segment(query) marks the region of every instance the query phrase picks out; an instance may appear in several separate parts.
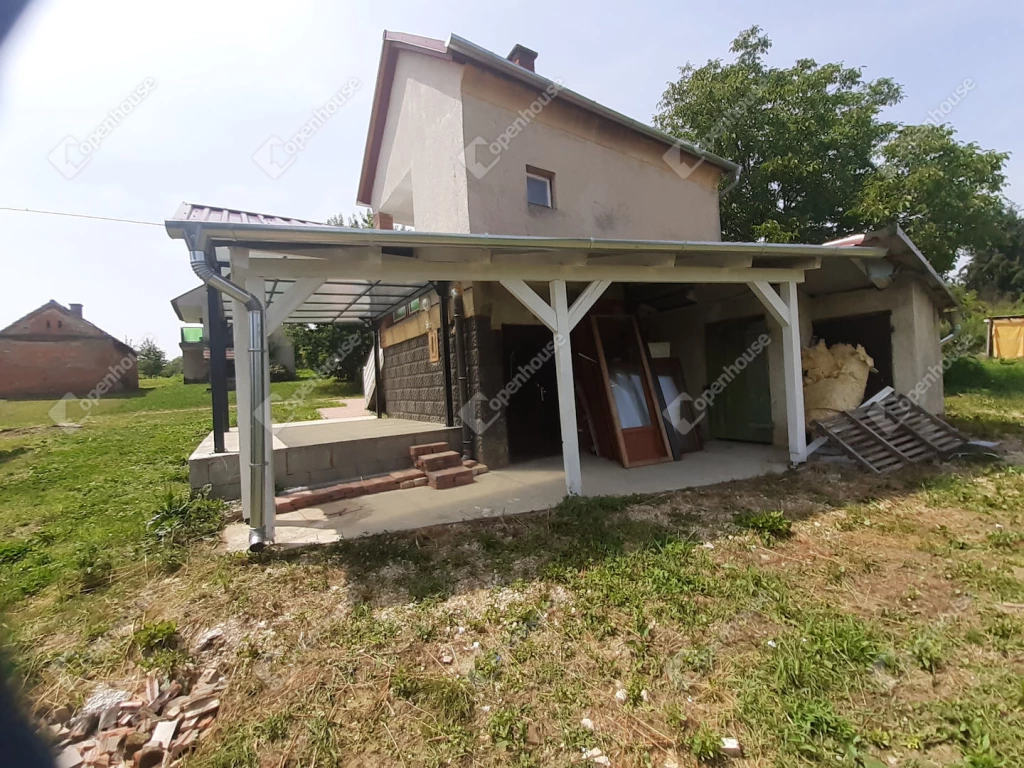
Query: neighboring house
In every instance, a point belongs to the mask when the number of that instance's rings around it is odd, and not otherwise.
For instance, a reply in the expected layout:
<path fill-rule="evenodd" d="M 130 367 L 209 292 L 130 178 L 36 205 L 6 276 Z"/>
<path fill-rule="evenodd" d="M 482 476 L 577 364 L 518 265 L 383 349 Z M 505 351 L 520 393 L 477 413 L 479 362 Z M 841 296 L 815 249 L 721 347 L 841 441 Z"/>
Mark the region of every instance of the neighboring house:
<path fill-rule="evenodd" d="M 357 200 L 373 209 L 384 228 L 395 222 L 423 231 L 675 241 L 720 241 L 719 181 L 740 171 L 733 163 L 701 151 L 567 90 L 534 72 L 536 53 L 517 45 L 506 60 L 454 35 L 446 42 L 387 32 L 385 36 Z M 889 249 L 887 260 L 827 259 L 808 271 L 799 289 L 801 342 L 806 346 L 815 338 L 863 345 L 876 362 L 868 395 L 888 384 L 905 393 L 926 377 L 941 377 L 920 402 L 933 413 L 942 412 L 940 325 L 942 314 L 956 306 L 954 297 L 902 231 L 895 229 L 836 241 L 837 249 L 876 244 Z M 787 436 L 781 328 L 746 286 L 615 284 L 606 291 L 595 312 L 636 316 L 645 342 L 663 342 L 654 349 L 680 363 L 682 384 L 694 399 L 763 331 L 772 339 L 767 351 L 751 363 L 742 385 L 727 387 L 701 428 L 703 436 L 786 445 Z M 497 391 L 522 360 L 534 358 L 549 337 L 534 315 L 498 282 L 464 283 L 469 329 L 471 391 Z M 387 414 L 434 421 L 443 418 L 445 397 L 438 363 L 428 362 L 428 326 L 438 327 L 436 296 L 428 296 L 430 317 L 395 314 L 383 322 L 383 381 Z M 515 395 L 494 426 L 477 439 L 479 455 L 491 466 L 560 449 L 556 401 L 542 392 L 553 387 L 552 373 Z M 696 253 L 687 264 L 708 264 Z"/>
<path fill-rule="evenodd" d="M 181 328 L 181 347 L 184 384 L 208 383 L 210 379 L 210 359 L 207 295 L 205 287 L 200 286 L 171 300 L 172 307 L 181 322 L 198 326 Z M 283 366 L 293 376 L 296 371 L 295 353 L 291 338 L 282 330 L 272 334 L 269 340 L 271 347 L 271 363 Z M 234 379 L 234 349 L 229 346 L 226 351 L 228 377 Z M 226 330 L 227 338 L 232 338 L 230 323 Z"/>
<path fill-rule="evenodd" d="M 0 331 L 0 398 L 76 395 L 83 398 L 103 383 L 104 392 L 138 390 L 137 356 L 133 349 L 84 319 L 82 304 L 71 304 L 68 309 L 52 300 Z"/>

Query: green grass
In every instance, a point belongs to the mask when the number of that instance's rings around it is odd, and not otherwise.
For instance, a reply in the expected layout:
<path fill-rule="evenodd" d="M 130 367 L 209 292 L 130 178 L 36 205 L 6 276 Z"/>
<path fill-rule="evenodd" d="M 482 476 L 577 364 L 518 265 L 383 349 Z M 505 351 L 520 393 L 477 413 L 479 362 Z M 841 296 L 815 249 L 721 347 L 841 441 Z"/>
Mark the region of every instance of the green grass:
<path fill-rule="evenodd" d="M 0 419 L 17 418 L 20 428 L 0 435 L 0 594 L 8 611 L 1 631 L 31 699 L 45 706 L 84 699 L 99 682 L 117 683 L 146 669 L 174 670 L 213 663 L 190 655 L 190 640 L 213 625 L 231 625 L 216 661 L 230 681 L 217 723 L 186 762 L 188 768 L 293 764 L 541 766 L 583 764 L 582 754 L 598 747 L 618 766 L 721 764 L 720 739 L 737 736 L 752 764 L 771 766 L 842 765 L 857 767 L 954 765 L 964 767 L 1024 765 L 1024 685 L 1019 662 L 1024 648 L 1024 468 L 999 463 L 918 468 L 880 478 L 833 467 L 651 497 L 568 499 L 549 512 L 349 541 L 312 549 L 225 557 L 201 542 L 220 528 L 220 505 L 188 494 L 186 457 L 210 428 L 206 387 L 147 380 L 143 395 L 103 401 L 81 429 L 65 432 L 48 425 L 48 402 L 0 403 Z M 969 429 L 1013 435 L 1017 369 L 982 362 L 980 372 L 952 371 L 948 408 Z M 306 382 L 305 410 L 345 389 Z M 283 400 L 300 391 L 303 381 L 273 385 Z"/>
<path fill-rule="evenodd" d="M 1009 435 L 1019 437 L 1024 436 L 1024 360 L 991 360 L 984 358 L 964 357 L 955 361 L 944 375 L 947 416 L 954 425 L 979 437 L 992 438 Z"/>

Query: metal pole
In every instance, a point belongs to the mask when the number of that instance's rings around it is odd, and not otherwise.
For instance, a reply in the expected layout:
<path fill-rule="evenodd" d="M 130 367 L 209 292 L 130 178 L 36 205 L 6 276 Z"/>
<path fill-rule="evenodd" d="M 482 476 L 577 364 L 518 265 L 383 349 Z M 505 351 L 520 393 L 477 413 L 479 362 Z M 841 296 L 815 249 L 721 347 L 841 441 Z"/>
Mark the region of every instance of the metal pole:
<path fill-rule="evenodd" d="M 379 323 L 373 326 L 374 341 L 373 348 L 374 377 L 375 395 L 375 410 L 377 418 L 381 418 L 383 414 L 383 399 L 382 383 L 380 367 L 380 328 Z"/>
<path fill-rule="evenodd" d="M 207 295 L 209 322 L 210 376 L 214 448 L 216 453 L 225 453 L 225 434 L 229 425 L 228 401 L 226 367 L 226 344 L 224 322 L 220 292 L 212 286 L 207 286 Z M 215 251 L 211 248 L 205 252 L 206 264 L 219 275 L 220 269 L 216 261 Z"/>
<path fill-rule="evenodd" d="M 446 426 L 450 427 L 454 426 L 454 409 L 451 365 L 452 361 L 451 354 L 449 308 L 450 304 L 448 293 L 450 287 L 448 281 L 439 281 L 434 284 L 439 297 L 441 357 L 444 386 L 446 415 Z"/>
<path fill-rule="evenodd" d="M 451 288 L 455 341 L 455 352 L 463 438 L 463 458 L 472 459 L 474 454 L 471 427 L 467 421 L 467 415 L 466 408 L 469 402 L 469 388 L 466 355 L 466 346 L 464 336 L 464 305 L 462 288 L 461 284 L 456 284 Z"/>

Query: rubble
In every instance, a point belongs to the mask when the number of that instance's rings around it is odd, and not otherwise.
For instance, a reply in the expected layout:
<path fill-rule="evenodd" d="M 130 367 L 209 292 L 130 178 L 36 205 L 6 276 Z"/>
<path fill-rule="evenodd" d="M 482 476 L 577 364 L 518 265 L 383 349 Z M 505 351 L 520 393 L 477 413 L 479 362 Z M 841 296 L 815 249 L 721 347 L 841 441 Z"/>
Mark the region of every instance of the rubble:
<path fill-rule="evenodd" d="M 48 719 L 48 729 L 56 741 L 54 748 L 56 763 L 60 768 L 150 768 L 175 766 L 190 751 L 216 718 L 227 683 L 213 667 L 203 671 L 193 685 L 189 679 L 168 680 L 163 684 L 154 672 L 148 676 L 141 691 L 135 696 L 127 692 L 103 690 L 94 695 L 77 714 L 66 706 L 55 709 Z"/>

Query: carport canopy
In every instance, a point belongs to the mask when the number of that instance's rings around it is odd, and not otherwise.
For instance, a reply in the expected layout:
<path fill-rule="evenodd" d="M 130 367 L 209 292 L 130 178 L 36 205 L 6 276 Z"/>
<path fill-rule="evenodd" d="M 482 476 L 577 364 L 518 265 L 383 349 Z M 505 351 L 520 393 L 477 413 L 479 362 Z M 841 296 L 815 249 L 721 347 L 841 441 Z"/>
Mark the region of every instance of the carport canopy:
<path fill-rule="evenodd" d="M 185 240 L 191 252 L 226 265 L 233 281 L 266 302 L 267 334 L 286 323 L 335 322 L 376 319 L 430 286 L 433 281 L 500 282 L 554 334 L 560 420 L 567 493 L 582 494 L 570 332 L 611 283 L 747 284 L 782 330 L 790 459 L 796 464 L 806 459 L 797 287 L 825 259 L 885 260 L 886 247 L 868 246 L 689 241 L 655 241 L 444 233 L 403 230 L 357 229 L 270 217 L 192 206 L 185 216 L 164 222 L 169 236 Z M 269 468 L 266 519 L 272 537 L 274 509 L 272 441 L 267 439 Z M 247 323 L 234 323 L 235 349 L 249 349 Z M 239 418 L 241 456 L 246 454 L 250 419 Z M 237 385 L 239 415 L 250 410 L 242 380 Z M 585 283 L 585 288 L 570 306 L 566 283 Z M 270 425 L 269 399 L 255 421 Z M 548 283 L 548 297 L 543 297 L 529 284 Z M 232 299 L 229 312 L 239 316 L 245 309 Z M 243 472 L 243 507 L 248 501 Z M 247 375 L 244 366 L 237 366 L 238 376 Z"/>

